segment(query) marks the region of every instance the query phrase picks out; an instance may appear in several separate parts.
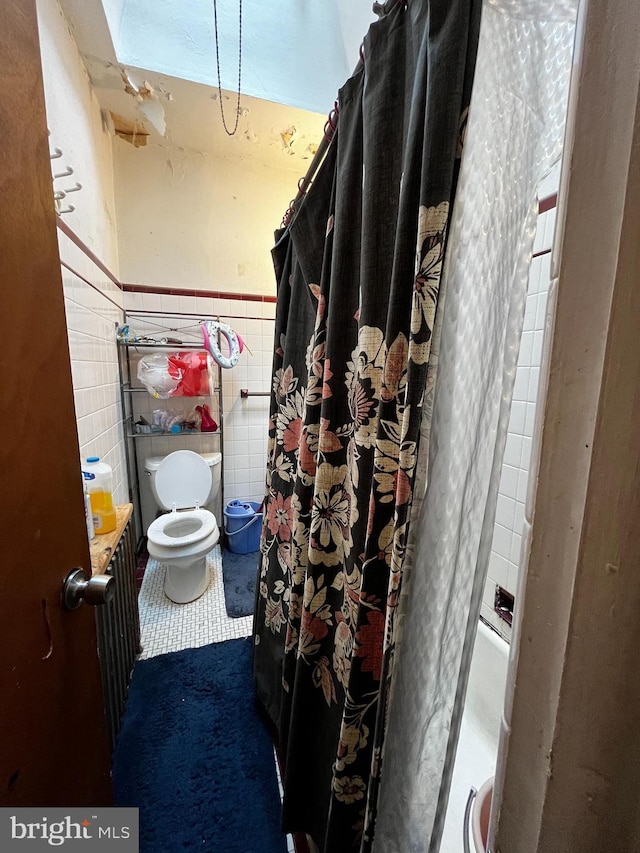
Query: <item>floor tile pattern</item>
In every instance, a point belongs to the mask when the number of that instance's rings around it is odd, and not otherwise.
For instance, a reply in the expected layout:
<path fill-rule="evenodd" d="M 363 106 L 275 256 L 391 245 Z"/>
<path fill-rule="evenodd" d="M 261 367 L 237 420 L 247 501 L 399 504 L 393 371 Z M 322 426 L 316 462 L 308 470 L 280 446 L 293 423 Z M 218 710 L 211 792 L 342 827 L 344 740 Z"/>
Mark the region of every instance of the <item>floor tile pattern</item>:
<path fill-rule="evenodd" d="M 139 596 L 142 652 L 140 659 L 188 648 L 194 648 L 217 642 L 249 636 L 252 630 L 252 616 L 234 619 L 228 618 L 225 607 L 221 554 L 219 545 L 207 557 L 211 578 L 209 587 L 200 598 L 187 604 L 174 604 L 164 594 L 164 567 L 150 557 L 148 561 Z"/>

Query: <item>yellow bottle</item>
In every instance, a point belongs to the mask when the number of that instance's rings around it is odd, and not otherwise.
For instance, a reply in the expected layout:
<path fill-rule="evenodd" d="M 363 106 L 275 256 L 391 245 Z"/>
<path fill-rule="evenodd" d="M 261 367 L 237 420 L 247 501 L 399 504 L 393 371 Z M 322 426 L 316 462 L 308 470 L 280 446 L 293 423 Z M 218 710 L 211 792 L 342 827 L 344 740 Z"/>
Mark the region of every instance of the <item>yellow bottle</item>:
<path fill-rule="evenodd" d="M 100 461 L 99 457 L 88 457 L 83 467 L 91 508 L 95 533 L 102 534 L 113 531 L 116 527 L 116 514 L 113 503 L 112 492 L 112 470 L 110 466 Z"/>
<path fill-rule="evenodd" d="M 113 504 L 112 496 L 110 492 L 106 492 L 101 489 L 89 493 L 95 533 L 102 534 L 110 532 L 114 530 L 116 526 L 116 513 Z"/>

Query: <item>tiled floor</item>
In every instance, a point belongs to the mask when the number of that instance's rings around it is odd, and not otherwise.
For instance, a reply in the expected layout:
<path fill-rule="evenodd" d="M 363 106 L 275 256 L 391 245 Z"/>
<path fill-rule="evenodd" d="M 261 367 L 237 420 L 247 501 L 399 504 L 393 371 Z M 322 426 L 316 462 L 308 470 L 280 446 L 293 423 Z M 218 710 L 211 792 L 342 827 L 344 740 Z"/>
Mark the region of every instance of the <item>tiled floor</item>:
<path fill-rule="evenodd" d="M 139 605 L 141 628 L 142 659 L 187 648 L 194 648 L 217 642 L 249 636 L 252 630 L 252 616 L 232 619 L 227 616 L 225 608 L 221 553 L 218 545 L 208 556 L 211 579 L 208 589 L 198 600 L 187 604 L 175 604 L 164 595 L 164 568 L 149 557 L 139 595 Z M 287 853 L 295 853 L 293 838 L 289 835 L 287 839 Z M 276 771 L 281 797 L 283 793 L 279 768 L 276 760 Z"/>
<path fill-rule="evenodd" d="M 218 545 L 208 556 L 211 578 L 207 591 L 196 601 L 185 604 L 175 604 L 164 595 L 164 569 L 153 558 L 148 561 L 139 596 L 139 604 L 141 628 L 142 659 L 187 648 L 194 648 L 217 642 L 249 636 L 252 630 L 252 616 L 232 619 L 226 614 L 220 549 Z"/>

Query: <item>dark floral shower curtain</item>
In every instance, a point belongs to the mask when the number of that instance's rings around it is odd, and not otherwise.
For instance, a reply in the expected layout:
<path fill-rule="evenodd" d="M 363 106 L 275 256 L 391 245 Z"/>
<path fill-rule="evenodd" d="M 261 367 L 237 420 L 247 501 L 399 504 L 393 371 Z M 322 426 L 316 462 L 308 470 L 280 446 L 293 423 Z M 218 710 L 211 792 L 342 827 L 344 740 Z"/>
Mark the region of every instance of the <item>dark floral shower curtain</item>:
<path fill-rule="evenodd" d="M 289 228 L 282 233 L 274 251 L 278 294 L 267 486 L 255 623 L 254 673 L 258 698 L 277 730 L 279 752 L 285 765 L 284 829 L 309 833 L 322 853 L 371 849 L 398 598 L 401 586 L 432 331 L 438 299 L 449 211 L 453 200 L 461 140 L 472 81 L 479 16 L 478 0 L 410 0 L 409 4 L 388 2 L 364 41 L 364 62 L 339 92 L 339 127 L 314 183 Z"/>

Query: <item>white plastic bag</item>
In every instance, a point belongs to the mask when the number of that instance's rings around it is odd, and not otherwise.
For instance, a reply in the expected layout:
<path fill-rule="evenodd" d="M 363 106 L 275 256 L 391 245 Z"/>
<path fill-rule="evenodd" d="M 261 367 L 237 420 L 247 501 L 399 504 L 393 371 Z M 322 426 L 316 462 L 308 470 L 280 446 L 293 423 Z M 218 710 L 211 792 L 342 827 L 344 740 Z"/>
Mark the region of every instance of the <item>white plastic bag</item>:
<path fill-rule="evenodd" d="M 181 375 L 175 370 L 169 371 L 169 353 L 153 353 L 142 357 L 139 362 L 137 372 L 138 379 L 147 389 L 152 396 L 156 398 L 166 399 L 173 396 L 181 381 Z"/>

